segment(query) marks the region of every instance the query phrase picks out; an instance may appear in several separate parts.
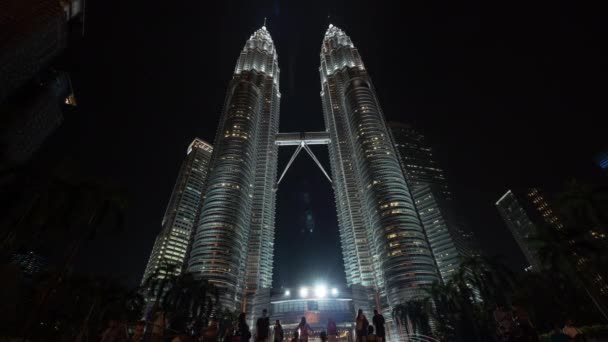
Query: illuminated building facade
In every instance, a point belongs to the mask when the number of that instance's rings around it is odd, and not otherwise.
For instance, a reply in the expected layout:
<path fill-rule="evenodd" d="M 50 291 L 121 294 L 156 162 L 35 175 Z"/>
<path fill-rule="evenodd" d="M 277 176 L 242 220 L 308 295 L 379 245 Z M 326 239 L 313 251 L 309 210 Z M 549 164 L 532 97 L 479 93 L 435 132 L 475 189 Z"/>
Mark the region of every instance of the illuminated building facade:
<path fill-rule="evenodd" d="M 349 287 L 337 287 L 329 288 L 325 286 L 305 287 L 297 288 L 281 288 L 272 291 L 270 295 L 269 315 L 271 323 L 278 319 L 281 323 L 286 338 L 290 338 L 300 322 L 301 317 L 306 317 L 307 322 L 315 332 L 312 338 L 318 338 L 320 332 L 326 331 L 329 318 L 335 321 L 338 332 L 338 340 L 343 341 L 355 340 L 352 332 L 354 327 L 353 323 L 356 312 L 351 291 Z"/>
<path fill-rule="evenodd" d="M 161 224 L 161 231 L 157 237 L 142 279 L 142 283 L 146 282 L 152 276 L 160 278 L 167 276 L 167 272 L 171 275 L 180 275 L 186 257 L 194 227 L 204 194 L 211 156 L 213 149 L 211 145 L 197 137 L 188 147 L 186 157 L 182 164 Z"/>
<path fill-rule="evenodd" d="M 362 286 L 368 290 L 368 303 L 354 303 L 369 313 L 373 306 L 380 307 L 389 322 L 393 306 L 421 295 L 421 288 L 428 286 L 439 279 L 437 269 L 421 223 L 418 217 L 410 191 L 405 179 L 371 80 L 359 54 L 348 35 L 337 27 L 330 25 L 323 40 L 320 65 L 322 103 L 326 127 L 330 137 L 329 151 L 347 284 L 351 286 Z"/>
<path fill-rule="evenodd" d="M 206 196 L 201 210 L 188 264 L 188 270 L 198 276 L 208 279 L 222 290 L 221 303 L 232 310 L 243 305 L 249 312 L 255 303 L 257 292 L 264 293 L 272 286 L 272 266 L 273 260 L 275 195 L 277 156 L 275 137 L 278 132 L 280 95 L 278 57 L 271 37 L 265 26 L 254 32 L 247 41 L 240 55 L 228 89 L 214 144 L 215 152 L 212 160 Z"/>
<path fill-rule="evenodd" d="M 448 282 L 459 266 L 462 258 L 471 254 L 472 235 L 463 228 L 462 223 L 454 214 L 452 195 L 449 189 L 444 172 L 433 154 L 433 149 L 426 141 L 425 137 L 409 125 L 397 122 L 389 122 L 395 148 L 398 154 L 405 177 L 411 189 L 415 204 L 426 234 L 443 282 Z"/>
<path fill-rule="evenodd" d="M 225 308 L 245 310 L 251 320 L 275 300 L 272 284 L 276 190 L 287 170 L 300 151 L 305 150 L 322 170 L 334 189 L 347 286 L 351 292 L 352 307 L 361 308 L 369 315 L 377 306 L 391 323 L 392 306 L 423 295 L 422 288 L 440 279 L 439 274 L 402 170 L 370 78 L 351 39 L 340 29 L 330 25 L 325 35 L 320 56 L 321 94 L 326 132 L 279 133 L 279 80 L 278 57 L 271 37 L 265 26 L 255 32 L 247 41 L 239 57 L 227 94 L 215 140 L 207 187 L 194 234 L 186 269 L 199 277 L 207 279 L 222 290 L 220 299 Z M 277 180 L 277 150 L 279 146 L 298 146 L 282 175 Z M 319 144 L 328 145 L 331 167 L 331 178 L 308 146 Z"/>

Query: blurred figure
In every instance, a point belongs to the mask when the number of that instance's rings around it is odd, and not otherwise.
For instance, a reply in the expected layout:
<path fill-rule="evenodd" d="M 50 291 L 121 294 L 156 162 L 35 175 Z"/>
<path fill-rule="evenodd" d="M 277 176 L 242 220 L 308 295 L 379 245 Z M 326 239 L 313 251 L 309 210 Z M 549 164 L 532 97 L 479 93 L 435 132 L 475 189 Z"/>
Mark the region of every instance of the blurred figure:
<path fill-rule="evenodd" d="M 267 316 L 267 310 L 263 308 L 262 313 L 262 317 L 258 318 L 257 322 L 256 323 L 256 342 L 268 342 L 269 336 L 269 319 Z"/>
<path fill-rule="evenodd" d="M 234 329 L 232 325 L 230 325 L 226 327 L 224 331 L 223 342 L 233 342 L 234 336 Z"/>
<path fill-rule="evenodd" d="M 539 339 L 534 327 L 531 322 L 527 311 L 522 306 L 518 304 L 513 304 L 513 318 L 517 325 L 519 332 L 519 336 L 525 341 L 537 342 Z"/>
<path fill-rule="evenodd" d="M 371 325 L 369 325 L 368 328 L 366 339 L 367 342 L 376 342 L 378 341 L 377 337 L 374 333 L 374 327 Z"/>
<path fill-rule="evenodd" d="M 210 322 L 208 327 L 203 329 L 202 334 L 201 332 L 202 340 L 205 342 L 216 342 L 218 341 L 219 331 L 219 323 L 215 317 L 213 317 Z"/>
<path fill-rule="evenodd" d="M 276 320 L 273 329 L 273 338 L 274 342 L 276 342 L 283 341 L 284 337 L 284 334 L 283 329 L 280 323 L 280 320 Z"/>
<path fill-rule="evenodd" d="M 251 335 L 249 327 L 246 322 L 246 317 L 245 313 L 241 313 L 239 316 L 238 321 L 238 327 L 237 336 L 239 337 L 239 341 L 242 342 L 247 342 L 251 339 Z"/>
<path fill-rule="evenodd" d="M 551 334 L 549 340 L 549 342 L 568 342 L 571 340 L 570 339 L 567 335 L 563 333 L 559 325 L 560 324 L 555 324 L 554 329 Z"/>
<path fill-rule="evenodd" d="M 366 338 L 368 326 L 369 326 L 369 322 L 364 314 L 362 309 L 359 309 L 358 312 L 356 319 L 356 334 L 357 342 L 366 342 Z"/>
<path fill-rule="evenodd" d="M 572 320 L 571 319 L 567 319 L 563 329 L 563 333 L 569 337 L 570 341 L 578 342 L 582 342 L 585 341 L 585 338 L 582 331 L 574 325 Z"/>
<path fill-rule="evenodd" d="M 164 332 L 168 321 L 165 312 L 159 309 L 155 306 L 152 316 L 152 326 L 151 331 L 150 342 L 162 342 L 164 339 Z"/>
<path fill-rule="evenodd" d="M 129 341 L 134 342 L 139 342 L 143 341 L 145 328 L 145 321 L 139 321 L 134 325 L 133 329 L 133 333 Z"/>
<path fill-rule="evenodd" d="M 385 341 L 385 320 L 383 316 L 379 313 L 377 309 L 374 309 L 373 324 L 376 330 L 376 341 L 381 342 Z"/>
<path fill-rule="evenodd" d="M 327 333 L 324 331 L 322 331 L 319 336 L 321 340 L 321 342 L 326 342 L 327 340 Z"/>
<path fill-rule="evenodd" d="M 297 342 L 299 341 L 299 337 L 298 330 L 294 330 L 292 340 L 291 338 L 291 342 Z"/>
<path fill-rule="evenodd" d="M 329 318 L 328 321 L 327 329 L 328 341 L 331 342 L 336 342 L 338 333 L 337 328 L 335 321 L 331 318 Z"/>
<path fill-rule="evenodd" d="M 110 319 L 108 323 L 108 327 L 104 331 L 101 338 L 101 342 L 124 342 L 128 341 L 128 337 L 126 328 L 125 324 L 119 321 L 114 319 Z"/>
<path fill-rule="evenodd" d="M 513 325 L 513 316 L 512 312 L 505 309 L 504 306 L 497 304 L 496 308 L 493 314 L 498 330 L 498 335 L 504 340 L 509 340 L 512 335 Z"/>
<path fill-rule="evenodd" d="M 194 342 L 194 339 L 190 335 L 188 331 L 188 326 L 186 317 L 178 317 L 171 319 L 171 323 L 170 328 L 176 333 L 171 341 L 172 342 Z"/>
<path fill-rule="evenodd" d="M 301 317 L 301 321 L 297 327 L 296 329 L 299 329 L 300 341 L 303 342 L 308 342 L 308 340 L 309 332 L 314 334 L 314 332 L 307 322 L 305 317 Z"/>

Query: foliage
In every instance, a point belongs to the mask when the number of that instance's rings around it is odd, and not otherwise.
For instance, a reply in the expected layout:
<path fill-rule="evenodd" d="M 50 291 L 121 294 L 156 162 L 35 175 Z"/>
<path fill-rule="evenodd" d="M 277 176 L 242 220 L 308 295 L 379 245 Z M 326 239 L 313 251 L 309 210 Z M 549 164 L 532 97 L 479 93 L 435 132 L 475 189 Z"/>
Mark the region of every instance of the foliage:
<path fill-rule="evenodd" d="M 205 279 L 197 279 L 190 273 L 184 273 L 176 274 L 176 268 L 168 263 L 164 263 L 145 281 L 143 286 L 146 290 L 147 296 L 154 304 L 153 310 L 165 313 L 169 321 L 169 327 L 178 332 L 183 332 L 187 329 L 191 329 L 198 333 L 203 328 L 207 326 L 211 318 L 221 313 L 225 318 L 230 317 L 229 313 L 221 310 L 219 302 L 219 290 Z"/>

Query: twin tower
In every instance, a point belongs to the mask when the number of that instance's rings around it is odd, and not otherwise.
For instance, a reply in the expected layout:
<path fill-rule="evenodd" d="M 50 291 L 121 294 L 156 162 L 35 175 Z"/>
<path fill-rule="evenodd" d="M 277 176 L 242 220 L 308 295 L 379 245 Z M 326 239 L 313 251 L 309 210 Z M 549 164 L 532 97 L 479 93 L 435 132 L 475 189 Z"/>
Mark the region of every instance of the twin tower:
<path fill-rule="evenodd" d="M 420 294 L 420 288 L 439 280 L 438 272 L 395 149 L 372 83 L 359 54 L 348 35 L 337 27 L 330 25 L 324 36 L 320 57 L 321 94 L 326 132 L 322 141 L 328 145 L 331 167 L 331 179 L 335 195 L 341 244 L 347 284 L 363 291 L 362 302 L 355 304 L 367 311 L 376 306 L 390 316 L 392 307 Z M 280 102 L 278 57 L 272 38 L 264 25 L 250 37 L 239 56 L 232 80 L 229 85 L 215 140 L 206 189 L 187 264 L 188 271 L 207 279 L 223 290 L 221 300 L 226 307 L 234 309 L 242 307 L 250 311 L 260 294 L 272 287 L 273 257 L 277 171 Z M 302 137 L 301 146 L 305 145 L 306 134 L 294 135 Z"/>

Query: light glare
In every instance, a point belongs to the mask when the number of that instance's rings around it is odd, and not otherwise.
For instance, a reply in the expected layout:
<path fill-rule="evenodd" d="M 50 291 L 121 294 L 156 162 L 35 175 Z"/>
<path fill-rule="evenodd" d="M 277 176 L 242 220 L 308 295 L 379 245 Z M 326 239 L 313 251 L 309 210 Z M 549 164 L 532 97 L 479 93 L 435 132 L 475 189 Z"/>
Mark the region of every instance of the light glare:
<path fill-rule="evenodd" d="M 308 288 L 304 287 L 302 287 L 299 292 L 300 296 L 304 298 L 308 296 Z"/>
<path fill-rule="evenodd" d="M 327 293 L 327 289 L 325 285 L 319 285 L 315 287 L 315 295 L 320 298 L 325 297 Z"/>
<path fill-rule="evenodd" d="M 333 296 L 337 296 L 338 294 L 339 293 L 337 288 L 332 288 L 331 292 Z"/>
<path fill-rule="evenodd" d="M 285 292 L 285 296 L 290 296 L 290 290 L 286 290 Z"/>

